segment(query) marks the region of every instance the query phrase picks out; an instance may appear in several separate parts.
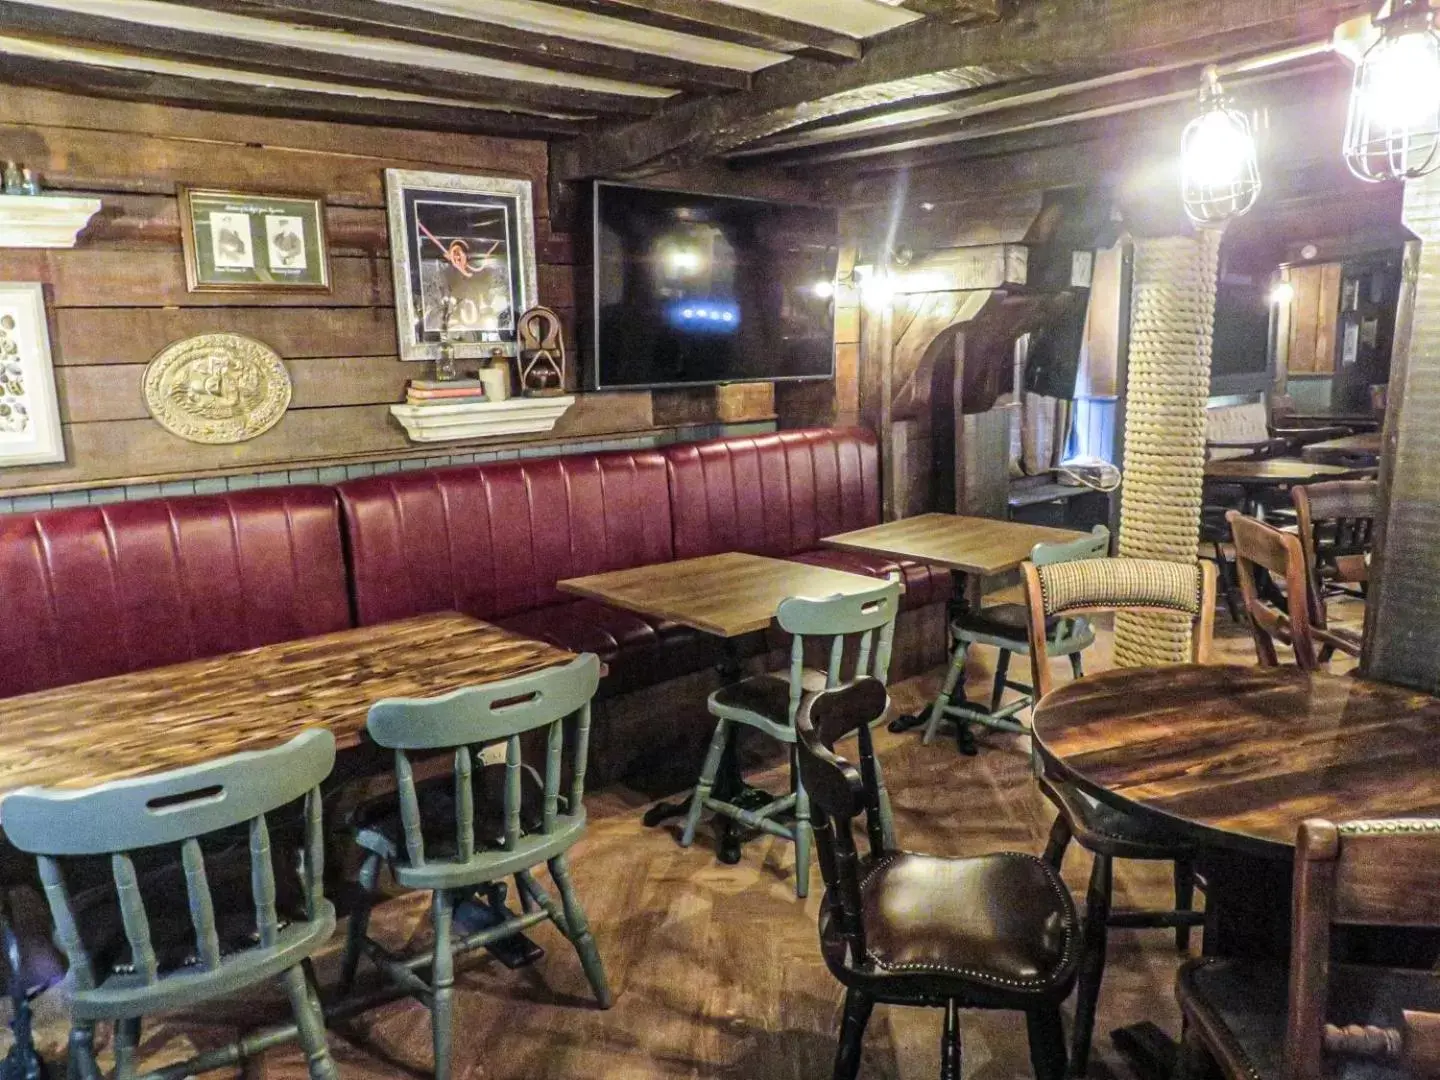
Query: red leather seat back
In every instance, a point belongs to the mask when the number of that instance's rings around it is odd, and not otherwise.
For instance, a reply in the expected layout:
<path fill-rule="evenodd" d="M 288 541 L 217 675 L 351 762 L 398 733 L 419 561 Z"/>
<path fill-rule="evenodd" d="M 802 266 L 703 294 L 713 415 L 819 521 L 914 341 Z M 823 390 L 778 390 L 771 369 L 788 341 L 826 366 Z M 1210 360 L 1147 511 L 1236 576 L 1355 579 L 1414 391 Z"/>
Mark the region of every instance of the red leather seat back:
<path fill-rule="evenodd" d="M 5 609 L 0 619 L 0 698 L 8 696 L 348 628 L 351 619 L 335 491 L 321 487 L 287 487 L 0 516 L 0 593 Z"/>
<path fill-rule="evenodd" d="M 554 589 L 559 579 L 672 560 L 671 517 L 664 459 L 656 452 L 619 452 L 393 474 L 347 482 L 339 487 L 348 538 L 357 614 L 362 626 L 434 610 L 456 610 L 481 618 L 500 617 L 572 599 Z"/>
<path fill-rule="evenodd" d="M 876 524 L 880 515 L 878 460 L 874 436 L 862 429 L 806 429 L 675 446 L 666 450 L 675 527 L 675 557 L 681 559 L 728 551 L 785 556 L 814 549 L 823 536 Z"/>

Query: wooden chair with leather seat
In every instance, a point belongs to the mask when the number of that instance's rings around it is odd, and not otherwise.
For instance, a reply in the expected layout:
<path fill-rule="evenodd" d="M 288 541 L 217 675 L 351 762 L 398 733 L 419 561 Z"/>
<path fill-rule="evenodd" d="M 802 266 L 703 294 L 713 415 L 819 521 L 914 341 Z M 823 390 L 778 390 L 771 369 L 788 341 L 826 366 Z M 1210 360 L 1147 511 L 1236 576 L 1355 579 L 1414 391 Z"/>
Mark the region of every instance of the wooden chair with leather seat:
<path fill-rule="evenodd" d="M 267 1048 L 299 1038 L 311 1080 L 337 1080 L 310 960 L 333 936 L 336 912 L 322 890 L 324 841 L 319 785 L 332 773 L 335 738 L 326 730 L 307 730 L 280 747 L 237 754 L 155 775 L 114 781 L 86 789 L 25 788 L 6 796 L 5 835 L 17 849 L 36 855 L 58 942 L 69 964 L 71 1026 L 68 1075 L 74 1080 L 100 1080 L 94 1040 L 98 1023 L 114 1023 L 115 1080 L 133 1080 L 143 1019 L 241 993 L 273 979 L 284 984 L 294 1023 L 272 1027 L 148 1075 L 193 1076 L 235 1064 Z M 300 858 L 272 843 L 271 817 L 302 800 Z M 101 856 L 108 881 L 97 878 Z"/>
<path fill-rule="evenodd" d="M 1202 958 L 1184 965 L 1177 978 L 1177 995 L 1186 1024 L 1177 1077 L 1189 1080 L 1209 1075 L 1211 1061 L 1231 1080 L 1401 1080 L 1440 1072 L 1440 975 L 1438 971 L 1335 962 L 1331 953 L 1335 929 L 1354 926 L 1402 928 L 1409 931 L 1440 927 L 1440 820 L 1400 819 L 1337 824 L 1317 819 L 1301 824 L 1296 843 L 1288 981 L 1284 966 L 1239 958 Z"/>
<path fill-rule="evenodd" d="M 813 823 L 826 894 L 820 918 L 821 947 L 828 967 L 846 989 L 844 1012 L 833 1072 L 834 1080 L 854 1080 L 859 1071 L 865 1027 L 875 1003 L 944 1008 L 941 1080 L 960 1080 L 959 1008 L 1015 1009 L 1026 1014 L 1032 1063 L 1038 1080 L 1061 1080 L 1067 1059 L 1060 1007 L 1075 981 L 1079 933 L 1074 904 L 1058 873 L 1043 861 L 1026 853 L 1004 852 L 962 859 L 901 852 L 884 836 L 870 725 L 884 716 L 888 703 L 885 687 L 877 679 L 867 678 L 809 697 L 796 715 L 799 770 L 812 802 Z M 851 731 L 859 731 L 859 768 L 834 754 L 833 743 Z M 863 814 L 868 852 L 862 857 L 857 847 L 853 824 Z"/>
<path fill-rule="evenodd" d="M 1377 480 L 1343 480 L 1297 486 L 1292 493 L 1297 515 L 1298 531 L 1310 580 L 1310 617 L 1312 626 L 1320 630 L 1330 630 L 1326 600 L 1329 595 L 1340 594 L 1363 599 L 1368 591 L 1369 569 L 1368 558 L 1373 548 L 1379 489 Z M 1324 663 L 1338 646 L 1322 641 L 1319 660 Z M 1343 637 L 1345 631 L 1335 630 Z"/>
<path fill-rule="evenodd" d="M 367 854 L 360 873 L 362 900 L 350 921 L 340 980 L 341 993 L 349 991 L 361 954 L 368 955 L 386 978 L 430 1005 L 435 1078 L 450 1077 L 455 957 L 518 934 L 539 923 L 552 921 L 575 949 L 599 1006 L 609 1009 L 612 999 L 601 957 L 571 879 L 568 851 L 583 836 L 587 819 L 583 799 L 593 697 L 601 675 L 598 657 L 586 652 L 566 665 L 426 699 L 388 699 L 372 705 L 366 726 L 373 742 L 394 752 L 397 797 L 380 800 L 357 814 L 357 843 Z M 366 936 L 381 866 L 388 863 L 398 886 L 431 892 L 432 948 L 427 952 L 400 958 Z M 524 912 L 457 939 L 453 932 L 457 900 L 513 875 Z M 452 773 L 417 783 L 412 755 L 446 750 L 454 756 Z M 482 784 L 488 746 L 503 747 L 503 786 Z M 522 735 L 543 733 L 543 771 L 525 763 Z M 560 895 L 559 904 L 542 887 L 534 870 L 546 865 Z M 568 743 L 570 782 L 561 784 Z M 415 973 L 429 967 L 428 982 Z"/>
<path fill-rule="evenodd" d="M 1270 667 L 1279 665 L 1275 641 L 1290 647 L 1296 664 L 1306 670 L 1315 670 L 1321 665 L 1317 642 L 1358 657 L 1360 649 L 1359 639 L 1351 634 L 1315 628 L 1311 620 L 1312 602 L 1309 577 L 1299 537 L 1233 511 L 1228 516 L 1234 539 L 1236 562 L 1243 598 L 1260 665 Z M 1283 598 L 1276 581 L 1283 587 Z"/>
<path fill-rule="evenodd" d="M 1188 950 L 1190 930 L 1204 921 L 1193 909 L 1195 883 L 1193 847 L 1158 825 L 1132 817 L 1096 801 L 1066 782 L 1042 775 L 1037 778 L 1041 790 L 1058 810 L 1044 858 L 1058 872 L 1072 838 L 1094 857 L 1088 891 L 1071 1053 L 1071 1073 L 1083 1076 L 1088 1064 L 1094 1020 L 1105 964 L 1109 928 L 1174 928 L 1177 949 Z M 1029 562 L 1022 565 L 1030 616 L 1032 674 L 1038 700 L 1054 686 L 1050 666 L 1042 648 L 1048 621 L 1057 617 L 1087 615 L 1101 612 L 1182 613 L 1192 620 L 1189 648 L 1177 648 L 1172 663 L 1207 663 L 1211 649 L 1216 597 L 1216 569 L 1211 562 L 1184 564 L 1125 558 L 1074 561 L 1040 568 Z M 1162 911 L 1112 911 L 1113 863 L 1116 858 L 1173 862 L 1175 908 Z"/>
<path fill-rule="evenodd" d="M 955 647 L 940 691 L 930 709 L 923 738 L 924 743 L 932 741 L 942 720 L 948 717 L 956 721 L 962 753 L 974 754 L 974 743 L 969 739 L 967 713 L 950 705 L 958 685 L 962 686 L 969 649 L 974 645 L 988 645 L 998 650 L 989 714 L 996 718 L 1010 718 L 1033 702 L 1032 686 L 1009 679 L 1008 670 L 1012 654 L 1029 655 L 1028 610 L 1024 603 L 1000 603 L 957 612 L 949 630 Z M 1084 618 L 1052 620 L 1047 630 L 1046 651 L 1050 657 L 1068 657 L 1077 678 L 1083 673 L 1081 653 L 1095 641 L 1093 629 Z M 1096 525 L 1088 536 L 1067 542 L 1035 545 L 1031 551 L 1031 562 L 1042 565 L 1108 555 L 1111 534 L 1106 526 Z M 1001 710 L 1005 689 L 1015 689 L 1025 696 Z"/>
<path fill-rule="evenodd" d="M 871 676 L 884 683 L 889 667 L 901 588 L 894 578 L 866 592 L 812 599 L 792 596 L 781 603 L 776 614 L 779 627 L 792 636 L 788 674 L 768 673 L 739 680 L 713 692 L 707 704 L 717 723 L 687 815 L 681 839 L 682 846 L 690 847 L 705 808 L 794 843 L 796 851 L 796 896 L 808 896 L 812 842 L 811 813 L 808 795 L 792 751 L 792 792 L 757 811 L 741 808 L 712 794 L 727 741 L 733 737 L 731 725 L 751 727 L 792 748 L 796 741 L 794 719 L 805 695 L 836 686 L 848 678 Z M 827 641 L 828 664 L 823 672 L 806 667 L 806 639 Z M 855 640 L 853 667 L 847 669 L 847 640 Z M 775 818 L 793 812 L 793 824 L 788 825 Z M 883 798 L 888 830 L 888 795 Z"/>

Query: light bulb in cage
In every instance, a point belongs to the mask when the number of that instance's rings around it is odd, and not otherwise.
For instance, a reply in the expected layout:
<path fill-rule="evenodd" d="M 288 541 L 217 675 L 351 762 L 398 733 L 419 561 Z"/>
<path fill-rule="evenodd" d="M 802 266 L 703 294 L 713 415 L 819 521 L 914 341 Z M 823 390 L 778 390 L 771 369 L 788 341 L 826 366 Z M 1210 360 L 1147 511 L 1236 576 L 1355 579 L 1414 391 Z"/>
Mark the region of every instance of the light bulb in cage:
<path fill-rule="evenodd" d="M 1261 191 L 1255 139 L 1249 119 L 1231 106 L 1221 87 L 1216 69 L 1212 66 L 1206 69 L 1200 97 L 1201 111 L 1185 128 L 1181 142 L 1182 197 L 1187 215 L 1195 224 L 1219 224 L 1243 215 L 1253 207 Z"/>
<path fill-rule="evenodd" d="M 1357 65 L 1349 107 L 1344 148 L 1346 163 L 1358 178 L 1372 182 L 1411 179 L 1422 176 L 1440 166 L 1440 66 L 1440 35 L 1436 32 L 1428 3 L 1421 0 L 1399 0 L 1391 15 L 1375 23 L 1381 34 Z"/>

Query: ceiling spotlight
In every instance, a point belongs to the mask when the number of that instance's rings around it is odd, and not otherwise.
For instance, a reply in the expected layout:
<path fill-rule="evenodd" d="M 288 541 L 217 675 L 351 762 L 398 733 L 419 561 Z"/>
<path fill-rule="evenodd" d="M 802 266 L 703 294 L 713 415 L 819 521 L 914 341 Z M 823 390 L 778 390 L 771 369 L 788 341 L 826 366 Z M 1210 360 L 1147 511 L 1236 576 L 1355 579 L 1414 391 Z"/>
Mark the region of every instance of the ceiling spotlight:
<path fill-rule="evenodd" d="M 834 296 L 835 288 L 832 282 L 826 280 L 822 280 L 814 283 L 812 290 L 814 296 L 823 300 L 828 300 Z"/>
<path fill-rule="evenodd" d="M 1440 164 L 1440 38 L 1436 32 L 1429 4 L 1420 0 L 1396 0 L 1392 13 L 1374 23 L 1381 35 L 1357 64 L 1347 120 L 1344 148 L 1346 163 L 1358 178 L 1372 182 L 1412 179 L 1429 173 Z"/>
<path fill-rule="evenodd" d="M 1200 97 L 1201 111 L 1184 129 L 1181 144 L 1182 197 L 1187 215 L 1196 225 L 1221 224 L 1244 214 L 1254 206 L 1261 189 L 1255 140 L 1248 117 L 1231 106 L 1221 86 L 1216 68 L 1212 65 L 1205 69 Z"/>

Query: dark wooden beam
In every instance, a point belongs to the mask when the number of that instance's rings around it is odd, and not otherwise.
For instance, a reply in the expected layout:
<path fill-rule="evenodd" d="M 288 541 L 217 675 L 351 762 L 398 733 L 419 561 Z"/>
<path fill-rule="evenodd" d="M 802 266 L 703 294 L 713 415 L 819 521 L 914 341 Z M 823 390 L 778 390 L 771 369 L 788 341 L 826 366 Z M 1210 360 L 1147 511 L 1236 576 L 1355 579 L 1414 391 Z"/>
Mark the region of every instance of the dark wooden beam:
<path fill-rule="evenodd" d="M 734 7 L 712 0 L 544 0 L 549 4 L 598 15 L 604 15 L 644 25 L 772 51 L 792 52 L 830 63 L 859 59 L 863 52 L 859 40 L 812 25 L 783 17 Z"/>
<path fill-rule="evenodd" d="M 1002 14 L 1000 0 L 902 0 L 901 7 L 935 18 L 959 24 L 998 19 Z"/>
<path fill-rule="evenodd" d="M 229 69 L 274 73 L 353 86 L 377 87 L 492 106 L 503 104 L 526 110 L 551 110 L 563 114 L 643 115 L 657 111 L 662 99 L 571 88 L 543 82 L 523 82 L 456 71 L 377 61 L 315 50 L 164 27 L 0 0 L 0 33 L 46 41 L 104 47 L 129 54 L 179 59 Z"/>
<path fill-rule="evenodd" d="M 170 0 L 180 6 L 312 26 L 575 73 L 694 91 L 747 89 L 750 79 L 747 71 L 709 65 L 556 35 L 518 29 L 486 20 L 483 6 L 463 17 L 376 0 Z"/>
<path fill-rule="evenodd" d="M 5 83 L 113 99 L 283 118 L 345 122 L 378 126 L 464 133 L 527 137 L 574 134 L 583 122 L 536 115 L 321 92 L 307 92 L 232 82 L 149 73 L 143 71 L 19 57 L 0 53 Z"/>
<path fill-rule="evenodd" d="M 953 89 L 978 89 L 1031 76 L 1090 72 L 1096 65 L 1142 67 L 1158 63 L 1200 62 L 1328 38 L 1337 22 L 1371 7 L 1356 0 L 1212 0 L 1206 3 L 1157 3 L 1152 0 L 1037 0 L 1012 17 L 993 24 L 965 27 L 938 25 L 929 19 L 891 32 L 871 42 L 861 60 L 835 69 L 800 59 L 757 73 L 750 92 L 672 106 L 649 120 L 599 131 L 579 140 L 565 161 L 567 177 L 610 176 L 639 172 L 660 159 L 671 165 L 718 155 L 809 122 L 838 117 L 862 108 L 943 92 L 947 80 Z"/>

